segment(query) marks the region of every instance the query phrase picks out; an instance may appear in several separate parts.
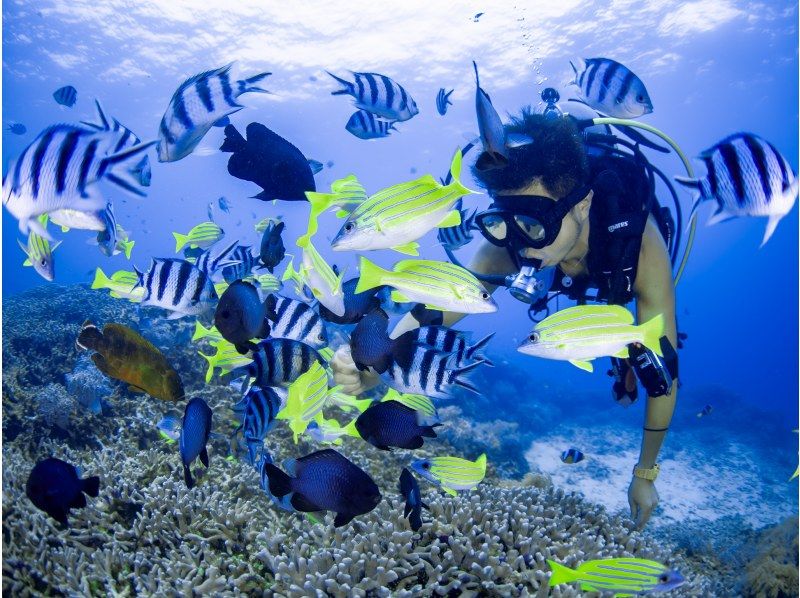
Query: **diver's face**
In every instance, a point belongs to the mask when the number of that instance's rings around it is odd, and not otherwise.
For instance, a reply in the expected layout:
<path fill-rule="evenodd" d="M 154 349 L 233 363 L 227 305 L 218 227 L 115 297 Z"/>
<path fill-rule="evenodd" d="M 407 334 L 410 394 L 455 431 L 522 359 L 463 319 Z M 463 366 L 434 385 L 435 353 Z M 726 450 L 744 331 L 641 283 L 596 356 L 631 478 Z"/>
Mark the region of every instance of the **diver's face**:
<path fill-rule="evenodd" d="M 591 191 L 585 198 L 569 211 L 562 221 L 560 230 L 554 242 L 543 248 L 538 248 L 527 247 L 519 250 L 519 255 L 526 258 L 541 260 L 541 267 L 554 266 L 572 257 L 582 232 L 588 221 L 588 215 L 593 193 Z M 537 180 L 526 189 L 526 193 L 550 198 L 554 201 L 558 200 Z"/>

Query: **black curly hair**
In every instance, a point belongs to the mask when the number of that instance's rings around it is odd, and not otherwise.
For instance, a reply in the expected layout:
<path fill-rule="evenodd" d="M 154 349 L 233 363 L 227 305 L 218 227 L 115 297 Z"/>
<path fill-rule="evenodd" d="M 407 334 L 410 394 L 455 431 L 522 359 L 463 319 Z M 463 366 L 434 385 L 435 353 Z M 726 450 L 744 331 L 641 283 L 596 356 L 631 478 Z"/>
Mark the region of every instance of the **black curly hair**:
<path fill-rule="evenodd" d="M 548 191 L 556 198 L 564 197 L 578 185 L 586 182 L 590 174 L 585 150 L 578 129 L 571 118 L 550 119 L 536 112 L 529 106 L 522 109 L 519 116 L 512 117 L 511 122 L 504 127 L 507 134 L 523 134 L 533 139 L 532 143 L 508 149 L 509 164 L 505 167 L 481 172 L 472 165 L 472 173 L 477 182 L 491 195 L 522 189 L 538 178 Z"/>

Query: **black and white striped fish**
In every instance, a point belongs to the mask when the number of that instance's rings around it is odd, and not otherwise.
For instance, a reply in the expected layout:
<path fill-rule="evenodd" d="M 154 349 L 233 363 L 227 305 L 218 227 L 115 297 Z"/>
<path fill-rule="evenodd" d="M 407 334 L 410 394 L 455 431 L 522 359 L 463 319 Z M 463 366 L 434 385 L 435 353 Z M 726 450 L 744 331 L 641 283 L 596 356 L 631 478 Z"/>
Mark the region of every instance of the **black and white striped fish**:
<path fill-rule="evenodd" d="M 241 424 L 234 432 L 234 439 L 240 432 L 248 449 L 248 463 L 255 464 L 257 454 L 263 446 L 263 442 L 267 435 L 275 426 L 277 422 L 276 416 L 283 407 L 283 402 L 274 389 L 268 387 L 264 388 L 255 385 L 250 387 L 247 393 L 238 404 L 233 407 L 233 411 L 241 414 Z"/>
<path fill-rule="evenodd" d="M 396 130 L 393 121 L 384 120 L 365 110 L 359 110 L 352 115 L 345 126 L 346 130 L 355 136 L 361 139 L 370 139 L 381 138 L 389 136 L 391 130 Z"/>
<path fill-rule="evenodd" d="M 354 82 L 352 83 L 329 72 L 328 74 L 344 87 L 331 93 L 334 95 L 351 95 L 355 100 L 355 106 L 391 121 L 405 121 L 410 119 L 419 112 L 416 103 L 403 87 L 387 76 L 376 73 L 353 72 Z"/>
<path fill-rule="evenodd" d="M 138 282 L 134 288 L 142 287 L 146 290 L 140 305 L 161 307 L 171 312 L 167 319 L 174 319 L 189 315 L 198 315 L 210 309 L 218 298 L 210 278 L 202 271 L 189 262 L 179 259 L 153 258 L 146 273 L 134 268 L 138 277 Z"/>
<path fill-rule="evenodd" d="M 328 345 L 327 332 L 324 321 L 316 311 L 306 303 L 280 295 L 273 295 L 275 299 L 274 309 L 275 319 L 271 318 L 271 338 L 287 338 L 303 342 L 318 350 Z"/>
<path fill-rule="evenodd" d="M 708 169 L 705 177 L 696 179 L 675 176 L 677 182 L 698 192 L 692 208 L 692 216 L 703 202 L 713 200 L 717 205 L 717 209 L 708 222 L 709 226 L 738 216 L 765 216 L 769 218 L 761 246 L 765 244 L 774 232 L 779 221 L 792 209 L 798 194 L 798 180 L 789 163 L 771 143 L 753 134 L 740 132 L 728 137 L 698 155 Z"/>
<path fill-rule="evenodd" d="M 446 114 L 448 105 L 453 105 L 449 98 L 449 96 L 453 93 L 454 89 L 452 89 L 447 93 L 444 88 L 440 88 L 437 94 L 436 101 L 436 105 L 438 113 L 443 116 Z"/>
<path fill-rule="evenodd" d="M 412 331 L 415 344 L 432 348 L 438 351 L 452 354 L 454 364 L 459 367 L 477 360 L 481 361 L 487 365 L 494 365 L 487 359 L 478 353 L 495 334 L 493 332 L 470 346 L 470 333 L 455 330 L 445 326 L 423 326 Z"/>
<path fill-rule="evenodd" d="M 238 246 L 238 240 L 221 249 L 213 247 L 200 251 L 199 255 L 196 258 L 195 266 L 210 277 L 213 277 L 216 272 L 222 268 L 238 264 L 236 260 L 232 255 L 234 251 Z M 184 256 L 189 257 L 187 250 L 184 250 Z"/>
<path fill-rule="evenodd" d="M 437 238 L 442 245 L 452 250 L 456 250 L 469 243 L 473 239 L 472 232 L 475 228 L 474 221 L 477 212 L 477 208 L 469 216 L 462 207 L 462 201 L 460 198 L 454 207 L 461 214 L 461 222 L 453 226 L 438 229 Z"/>
<path fill-rule="evenodd" d="M 42 237 L 53 240 L 35 218 L 42 214 L 50 214 L 53 222 L 63 226 L 93 230 L 105 230 L 101 215 L 107 203 L 93 184 L 101 180 L 113 183 L 124 190 L 140 196 L 146 195 L 138 188 L 138 183 L 126 169 L 131 160 L 140 156 L 153 143 L 144 143 L 115 152 L 110 151 L 117 145 L 120 133 L 112 131 L 98 131 L 72 125 L 60 124 L 48 127 L 27 146 L 11 166 L 3 182 L 3 202 L 11 214 L 18 219 L 20 231 L 26 235 L 29 227 Z M 95 215 L 86 222 L 79 217 L 86 214 Z"/>
<path fill-rule="evenodd" d="M 608 58 L 589 58 L 570 63 L 575 74 L 575 79 L 571 82 L 577 86 L 583 99 L 587 105 L 608 116 L 620 118 L 636 118 L 653 112 L 653 105 L 643 82 L 629 69 L 620 63 Z"/>
<path fill-rule="evenodd" d="M 115 118 L 108 118 L 98 99 L 95 102 L 99 123 L 95 123 L 86 121 L 81 121 L 82 124 L 100 131 L 114 131 L 120 135 L 116 144 L 112 150 L 112 154 L 128 147 L 132 147 L 141 143 L 141 139 L 132 131 L 123 125 Z M 151 170 L 149 158 L 146 154 L 140 161 L 129 170 L 137 178 L 140 185 L 145 186 L 149 186 L 151 181 Z"/>
<path fill-rule="evenodd" d="M 53 97 L 57 103 L 71 108 L 77 101 L 77 90 L 71 84 L 58 89 L 53 93 Z"/>
<path fill-rule="evenodd" d="M 479 394 L 478 389 L 464 376 L 485 362 L 477 361 L 460 367 L 455 364 L 455 359 L 452 353 L 444 353 L 430 347 L 415 344 L 412 350 L 404 354 L 395 350 L 388 369 L 380 376 L 389 386 L 402 393 L 421 394 L 432 398 L 451 399 L 456 388 L 460 387 Z"/>
<path fill-rule="evenodd" d="M 243 80 L 231 81 L 230 72 L 232 63 L 220 68 L 194 75 L 181 84 L 174 93 L 160 124 L 159 130 L 158 157 L 160 162 L 168 162 L 180 160 L 192 152 L 212 126 L 221 119 L 244 108 L 236 100 L 243 93 L 252 92 L 269 93 L 264 89 L 255 85 L 272 73 L 262 73 Z"/>
<path fill-rule="evenodd" d="M 250 247 L 239 245 L 234 251 L 229 254 L 228 258 L 236 264 L 225 266 L 222 270 L 222 274 L 225 281 L 231 283 L 236 280 L 240 280 L 250 275 L 253 268 L 259 265 L 259 256 L 253 254 Z"/>
<path fill-rule="evenodd" d="M 323 367 L 327 365 L 321 355 L 313 348 L 305 343 L 290 339 L 275 338 L 261 341 L 257 345 L 257 349 L 252 352 L 252 363 L 233 369 L 230 373 L 231 378 L 235 380 L 244 376 L 243 390 L 247 387 L 247 382 L 249 377 L 255 378 L 254 384 L 263 387 L 277 386 L 286 387 L 309 369 L 314 362 L 320 363 Z"/>

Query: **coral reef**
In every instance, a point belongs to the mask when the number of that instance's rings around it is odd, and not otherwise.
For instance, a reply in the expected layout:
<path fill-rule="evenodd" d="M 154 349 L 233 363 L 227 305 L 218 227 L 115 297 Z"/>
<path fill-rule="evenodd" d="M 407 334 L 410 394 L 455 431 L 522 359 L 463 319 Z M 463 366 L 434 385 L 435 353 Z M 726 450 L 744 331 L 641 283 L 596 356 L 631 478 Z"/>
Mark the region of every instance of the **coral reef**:
<path fill-rule="evenodd" d="M 106 377 L 96 368 L 88 355 L 78 359 L 72 372 L 65 375 L 67 391 L 72 395 L 82 408 L 88 409 L 93 414 L 101 414 L 103 400 L 108 398 L 112 394 L 113 390 Z"/>
<path fill-rule="evenodd" d="M 756 554 L 752 561 L 747 565 L 743 595 L 748 598 L 786 598 L 798 596 L 798 517 L 789 517 L 780 524 L 762 531 L 756 545 Z"/>
<path fill-rule="evenodd" d="M 63 385 L 51 383 L 38 390 L 36 394 L 38 400 L 37 405 L 37 414 L 39 418 L 46 426 L 53 427 L 57 427 L 64 431 L 68 430 L 69 426 L 70 415 L 73 411 L 74 401 Z"/>

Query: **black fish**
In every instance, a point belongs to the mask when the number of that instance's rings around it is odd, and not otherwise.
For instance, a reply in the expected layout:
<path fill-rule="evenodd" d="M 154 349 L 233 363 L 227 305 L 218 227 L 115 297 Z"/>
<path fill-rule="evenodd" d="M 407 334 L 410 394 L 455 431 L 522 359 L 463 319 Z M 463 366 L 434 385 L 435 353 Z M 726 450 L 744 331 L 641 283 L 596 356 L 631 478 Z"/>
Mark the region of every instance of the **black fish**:
<path fill-rule="evenodd" d="M 370 366 L 379 373 L 385 372 L 392 360 L 391 356 L 393 343 L 388 334 L 388 315 L 381 308 L 376 308 L 363 317 L 356 326 L 351 335 L 350 344 L 352 357 L 357 369 L 364 371 Z"/>
<path fill-rule="evenodd" d="M 286 225 L 283 221 L 276 223 L 272 219 L 268 225 L 263 234 L 260 247 L 260 259 L 262 264 L 271 274 L 275 267 L 282 261 L 285 255 L 285 249 L 281 235 Z"/>
<path fill-rule="evenodd" d="M 77 91 L 74 86 L 69 85 L 57 89 L 53 94 L 55 101 L 60 104 L 71 108 L 76 102 L 77 98 Z"/>
<path fill-rule="evenodd" d="M 22 135 L 26 133 L 27 129 L 24 124 L 20 123 L 11 123 L 6 126 L 6 130 L 14 134 L 18 135 Z"/>
<path fill-rule="evenodd" d="M 209 458 L 206 446 L 211 432 L 212 420 L 212 410 L 202 398 L 195 397 L 188 402 L 184 413 L 179 444 L 181 457 L 183 465 L 185 481 L 189 489 L 193 488 L 195 483 L 191 475 L 190 468 L 191 463 L 199 456 L 204 467 L 209 468 Z"/>
<path fill-rule="evenodd" d="M 378 448 L 382 450 L 388 450 L 393 447 L 407 449 L 417 449 L 423 446 L 425 437 L 430 438 L 436 438 L 434 427 L 442 424 L 436 419 L 427 422 L 424 415 L 399 402 L 391 400 L 374 403 L 369 407 L 355 420 L 354 425 L 361 438 Z"/>
<path fill-rule="evenodd" d="M 69 525 L 67 517 L 71 508 L 82 508 L 88 506 L 84 494 L 94 497 L 98 497 L 99 487 L 99 476 L 94 476 L 84 479 L 80 479 L 79 474 L 74 466 L 62 460 L 51 457 L 37 463 L 29 475 L 26 486 L 26 495 L 36 507 L 45 512 L 65 526 Z"/>
<path fill-rule="evenodd" d="M 224 339 L 234 344 L 238 352 L 244 355 L 247 351 L 257 348 L 251 339 L 256 338 L 266 338 L 270 333 L 268 315 L 274 316 L 275 297 L 271 294 L 263 303 L 255 286 L 248 282 L 236 280 L 225 290 L 220 298 L 216 308 L 214 320 L 217 329 Z"/>
<path fill-rule="evenodd" d="M 380 501 L 382 497 L 376 484 L 369 475 L 335 450 L 325 449 L 285 463 L 286 473 L 271 463 L 263 463 L 263 470 L 268 479 L 269 494 L 279 500 L 286 496 L 292 508 L 302 512 L 333 511 L 337 513 L 333 523 L 336 528 L 348 524 L 355 516 L 371 512 Z"/>
<path fill-rule="evenodd" d="M 340 325 L 347 324 L 354 324 L 360 321 L 367 313 L 380 306 L 380 300 L 376 295 L 385 287 L 376 287 L 360 293 L 355 293 L 355 289 L 358 283 L 357 277 L 343 283 L 342 288 L 344 299 L 345 312 L 342 316 L 338 316 L 321 304 L 318 305 L 320 316 L 326 320 Z"/>
<path fill-rule="evenodd" d="M 403 468 L 399 479 L 400 485 L 400 491 L 406 502 L 404 509 L 404 517 L 408 518 L 413 531 L 418 531 L 422 525 L 421 516 L 421 508 L 430 509 L 423 501 L 422 503 L 419 485 L 413 475 L 407 468 Z"/>
<path fill-rule="evenodd" d="M 305 191 L 316 191 L 313 174 L 308 162 L 299 149 L 260 123 L 254 122 L 248 125 L 246 131 L 246 140 L 232 124 L 225 127 L 225 140 L 220 148 L 221 151 L 233 153 L 228 163 L 228 171 L 234 177 L 253 182 L 262 187 L 263 191 L 253 197 L 266 201 L 276 199 L 292 201 L 306 201 Z"/>

